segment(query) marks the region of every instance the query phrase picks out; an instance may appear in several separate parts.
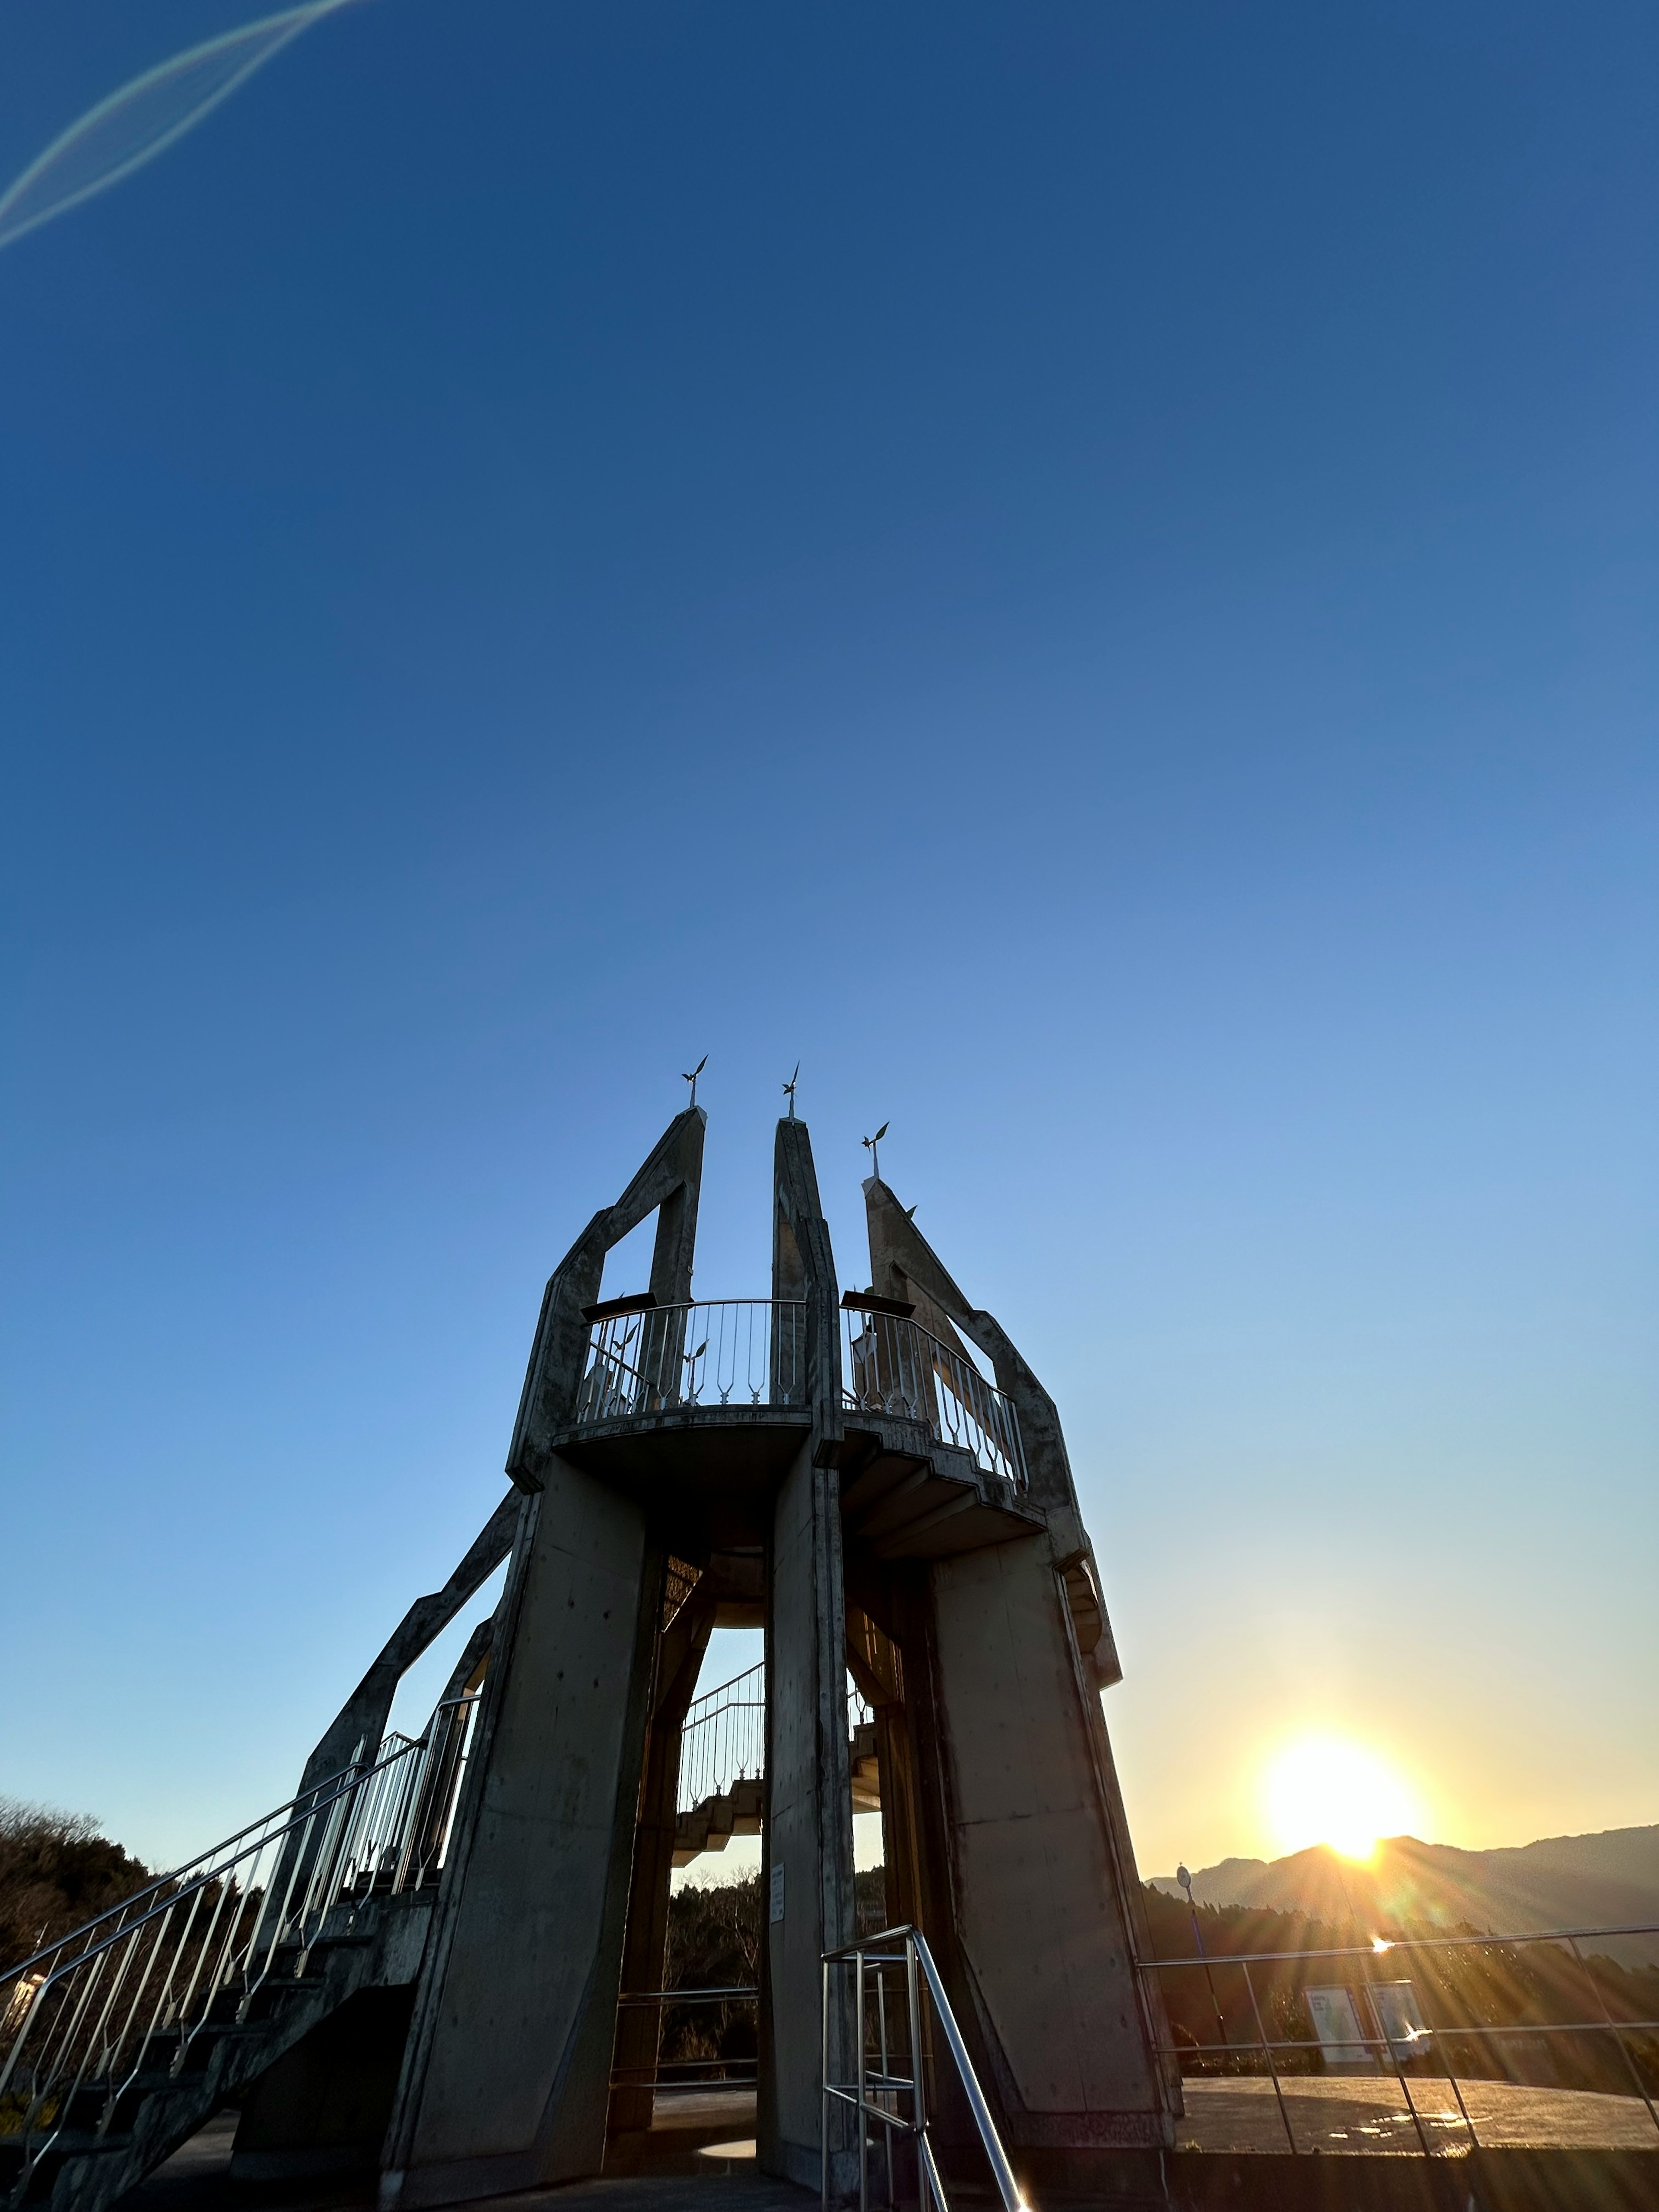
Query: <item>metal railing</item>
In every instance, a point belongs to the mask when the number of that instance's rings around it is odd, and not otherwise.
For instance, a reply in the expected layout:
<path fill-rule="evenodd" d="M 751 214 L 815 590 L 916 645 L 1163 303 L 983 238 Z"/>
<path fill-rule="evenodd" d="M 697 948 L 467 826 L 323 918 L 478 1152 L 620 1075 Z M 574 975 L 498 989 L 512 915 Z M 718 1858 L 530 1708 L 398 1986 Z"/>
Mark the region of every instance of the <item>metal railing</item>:
<path fill-rule="evenodd" d="M 191 2041 L 203 2030 L 240 2023 L 265 1983 L 296 1978 L 332 1907 L 435 1881 L 447 1848 L 477 1700 L 473 1696 L 441 1704 L 421 1739 L 389 1735 L 370 1764 L 352 1765 L 0 1974 L 0 2147 L 21 2156 L 12 2201 L 21 2202 L 37 2164 L 68 2129 L 95 2137 L 108 2133 L 124 2098 L 143 2078 L 158 2081 L 184 2070 Z"/>
<path fill-rule="evenodd" d="M 711 2088 L 753 2089 L 758 2082 L 758 2059 L 757 2054 L 708 2052 L 692 2057 L 664 2060 L 659 2054 L 663 2043 L 672 2039 L 678 2024 L 677 2012 L 694 2013 L 716 2008 L 715 2035 L 735 2008 L 755 2008 L 759 1993 L 754 1986 L 678 1989 L 622 1993 L 618 2007 L 660 2006 L 661 2018 L 658 2030 L 659 2056 L 650 2066 L 613 2068 L 610 2081 L 612 2088 L 650 2088 L 656 2095 L 705 2092 Z"/>
<path fill-rule="evenodd" d="M 843 1309 L 843 1397 L 848 1410 L 891 1414 L 924 1423 L 943 1441 L 968 1450 L 980 1468 L 1024 1489 L 1027 1475 L 1016 1409 L 1010 1399 L 987 1380 L 972 1361 L 908 1318 L 878 1311 Z"/>
<path fill-rule="evenodd" d="M 805 1304 L 801 1301 L 722 1300 L 659 1306 L 606 1316 L 592 1322 L 574 1419 L 578 1425 L 693 1407 L 729 1405 L 800 1407 L 805 1396 Z"/>
<path fill-rule="evenodd" d="M 763 1776 L 765 1759 L 765 1686 L 763 1662 L 696 1698 L 688 1709 L 682 1728 L 678 1809 L 685 1812 L 727 1790 L 738 1780 Z"/>
<path fill-rule="evenodd" d="M 1403 2101 L 1392 2110 L 1411 2130 L 1403 2145 L 1434 2157 L 1481 2147 L 1476 2108 L 1516 2090 L 1612 2094 L 1644 2108 L 1659 2144 L 1659 2019 L 1616 2013 L 1607 2000 L 1610 1981 L 1631 1981 L 1622 2000 L 1651 1995 L 1652 1967 L 1629 1977 L 1616 1961 L 1585 1953 L 1584 1945 L 1635 1936 L 1659 1937 L 1659 1925 L 1524 1933 L 1376 1938 L 1368 1945 L 1281 1952 L 1216 1953 L 1139 1961 L 1139 1972 L 1156 1981 L 1176 2039 L 1159 2048 L 1189 2077 L 1256 2075 L 1271 2081 L 1279 2124 L 1292 2154 L 1302 2154 L 1291 2106 L 1315 2097 L 1306 2082 L 1333 2071 L 1361 2096 L 1365 2081 L 1391 2075 Z M 1439 2086 L 1455 2107 L 1430 2111 L 1420 2098 Z M 1587 2000 L 1592 2019 L 1547 2016 Z M 1166 1978 L 1185 1976 L 1184 1988 L 1172 1990 Z M 1531 2124 L 1547 2130 L 1547 2112 Z"/>
<path fill-rule="evenodd" d="M 763 1778 L 765 1769 L 765 1667 L 763 1662 L 697 1698 L 688 1709 L 682 1728 L 677 1810 L 687 1813 L 713 1797 L 723 1795 L 740 1780 Z M 849 1747 L 855 1741 L 859 1729 L 874 1720 L 872 1710 L 850 1680 L 847 1689 L 847 1720 Z"/>
<path fill-rule="evenodd" d="M 858 2114 L 860 2212 L 868 2212 L 872 2129 L 879 2128 L 888 2205 L 895 2208 L 894 2136 L 915 2144 L 919 2212 L 948 2212 L 948 2203 L 930 2129 L 927 2074 L 939 2042 L 957 2075 L 1005 2212 L 1024 2212 L 1020 2191 L 928 1947 L 920 1931 L 908 1925 L 883 1931 L 823 1956 L 821 2196 L 824 2212 L 830 2203 L 830 2116 L 833 2105 L 850 2106 Z M 846 2083 L 832 2081 L 829 2061 L 832 1975 L 850 1968 L 854 1975 L 854 2079 Z M 927 2037 L 924 1994 L 938 2033 Z"/>

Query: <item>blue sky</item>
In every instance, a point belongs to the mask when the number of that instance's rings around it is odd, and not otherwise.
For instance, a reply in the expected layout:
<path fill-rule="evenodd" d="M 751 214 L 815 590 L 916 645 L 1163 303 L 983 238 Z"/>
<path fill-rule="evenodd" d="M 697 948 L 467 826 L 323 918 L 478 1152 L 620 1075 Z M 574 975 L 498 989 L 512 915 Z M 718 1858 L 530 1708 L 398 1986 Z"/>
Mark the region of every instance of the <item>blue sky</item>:
<path fill-rule="evenodd" d="M 312 1740 L 410 1596 L 435 1585 L 493 1505 L 543 1279 L 684 1099 L 678 1071 L 709 1053 L 702 1294 L 764 1290 L 771 1119 L 796 1058 L 845 1280 L 861 1277 L 859 1135 L 891 1118 L 883 1168 L 966 1287 L 1000 1315 L 1060 1401 L 1128 1675 L 1107 1702 L 1143 1866 L 1274 1848 L 1258 1802 L 1263 1762 L 1298 1729 L 1352 1735 L 1411 1778 L 1429 1835 L 1474 1846 L 1659 1818 L 1655 1718 L 1655 416 L 1657 24 L 1642 6 L 718 8 L 379 0 L 326 20 L 141 175 L 0 254 L 0 696 L 8 988 L 3 1790 L 92 1812 L 148 1856 L 179 1855 L 284 1796 Z M 0 167 L 8 176 L 125 77 L 240 19 L 223 6 L 8 0 L 0 10 Z"/>

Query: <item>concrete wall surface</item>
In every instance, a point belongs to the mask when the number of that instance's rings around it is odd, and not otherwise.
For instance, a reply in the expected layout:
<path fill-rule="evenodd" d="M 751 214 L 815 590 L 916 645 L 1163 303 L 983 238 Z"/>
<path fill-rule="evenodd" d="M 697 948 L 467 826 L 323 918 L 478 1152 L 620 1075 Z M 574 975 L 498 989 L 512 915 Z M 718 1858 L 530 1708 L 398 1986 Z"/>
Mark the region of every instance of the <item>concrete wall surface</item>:
<path fill-rule="evenodd" d="M 1040 1539 L 977 1551 L 941 1563 L 932 1571 L 935 1685 L 943 1734 L 951 1882 L 960 1954 L 994 2061 L 1012 2141 L 1162 2142 L 1174 2140 L 1140 2014 L 1107 1808 L 1103 1802 L 1063 1599 L 1045 1541 Z M 1078 2116 L 1077 2127 L 1032 2124 L 1042 2116 Z"/>
<path fill-rule="evenodd" d="M 833 1469 L 814 1467 L 811 1443 L 804 1445 L 779 1492 L 775 1517 L 769 1626 L 768 1819 L 763 1856 L 765 2005 L 763 2016 L 765 2094 L 760 2115 L 759 2155 L 764 2169 L 816 2186 L 820 2164 L 820 2037 L 823 1953 L 851 1939 L 854 1923 L 853 1832 L 846 1715 L 845 1637 L 838 1509 Z"/>
<path fill-rule="evenodd" d="M 384 2202 L 407 2205 L 436 2203 L 597 2172 L 601 2166 L 623 1923 L 661 1567 L 639 1506 L 554 1455 L 508 1583 L 507 1662 L 491 1670 L 483 1717 L 446 1882 L 432 1973 L 416 2024 Z"/>

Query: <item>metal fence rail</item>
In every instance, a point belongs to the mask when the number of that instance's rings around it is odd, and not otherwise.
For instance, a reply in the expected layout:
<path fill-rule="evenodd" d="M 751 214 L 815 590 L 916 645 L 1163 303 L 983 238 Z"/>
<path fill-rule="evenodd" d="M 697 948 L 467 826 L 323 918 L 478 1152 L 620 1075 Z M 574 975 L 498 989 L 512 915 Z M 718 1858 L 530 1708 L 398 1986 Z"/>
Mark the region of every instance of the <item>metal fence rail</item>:
<path fill-rule="evenodd" d="M 660 2007 L 662 2017 L 658 2030 L 659 2055 L 650 2065 L 630 2067 L 612 2066 L 611 2087 L 651 2088 L 656 2095 L 696 2092 L 712 2087 L 754 2088 L 758 2080 L 758 2058 L 756 2054 L 710 2052 L 693 2057 L 665 2060 L 660 2057 L 661 2044 L 673 2035 L 676 2013 L 716 2009 L 715 2033 L 734 2008 L 757 2007 L 759 1991 L 754 1986 L 732 1986 L 710 1989 L 672 1988 L 653 1991 L 623 1992 L 618 1999 L 619 2008 Z"/>
<path fill-rule="evenodd" d="M 580 1425 L 702 1406 L 802 1406 L 805 1399 L 805 1304 L 792 1301 L 723 1300 L 659 1306 L 605 1316 L 592 1322 L 574 1419 Z"/>
<path fill-rule="evenodd" d="M 21 2154 L 15 2193 L 26 2194 L 34 2167 L 66 2128 L 106 2133 L 124 2096 L 141 2077 L 179 2072 L 193 2037 L 205 2027 L 246 2018 L 255 1994 L 270 1978 L 292 1974 L 336 1904 L 419 1887 L 437 1879 L 447 1847 L 477 1701 L 471 1696 L 441 1704 L 420 1740 L 392 1735 L 368 1765 L 360 1757 L 348 1768 L 27 1959 L 0 1972 L 0 2143 Z"/>
<path fill-rule="evenodd" d="M 957 2074 L 1005 2212 L 1025 2212 L 1013 2172 L 932 1955 L 919 1929 L 908 1926 L 887 1929 L 823 1956 L 822 2184 L 823 2212 L 830 2203 L 830 2118 L 833 2106 L 850 2107 L 857 2113 L 860 2212 L 869 2212 L 871 2149 L 878 2148 L 884 2172 L 887 2205 L 896 2208 L 894 2136 L 915 2146 L 919 2212 L 948 2212 L 946 2195 L 930 2131 L 927 2075 L 940 2047 Z M 829 2026 L 835 1974 L 849 1971 L 854 1974 L 855 2075 L 851 2082 L 833 2080 L 829 2063 Z M 872 2130 L 882 2130 L 880 2145 L 872 2146 Z"/>
<path fill-rule="evenodd" d="M 1369 1945 L 1280 1952 L 1214 1953 L 1139 1961 L 1139 1970 L 1169 2002 L 1168 1977 L 1184 1976 L 1192 2015 L 1214 2024 L 1159 2047 L 1187 2075 L 1262 2075 L 1272 2081 L 1279 2121 L 1292 2154 L 1302 2154 L 1289 2106 L 1300 2081 L 1331 2068 L 1358 2081 L 1392 2075 L 1421 2154 L 1456 2156 L 1465 2146 L 1443 2137 L 1437 2150 L 1414 2092 L 1441 2085 L 1451 2094 L 1468 2147 L 1480 2147 L 1480 2134 L 1463 2089 L 1494 2081 L 1533 2088 L 1609 2091 L 1642 2104 L 1659 2142 L 1659 2019 L 1617 2014 L 1583 1946 L 1659 1932 L 1658 1925 L 1527 1933 L 1375 1938 Z M 1310 1998 L 1340 2004 L 1340 2027 L 1309 2034 Z M 1594 2017 L 1553 2017 L 1555 2008 L 1575 2001 Z"/>
<path fill-rule="evenodd" d="M 1028 1484 L 1016 1408 L 1009 1399 L 986 1379 L 973 1362 L 907 1317 L 862 1309 L 842 1309 L 844 1399 L 848 1410 L 890 1414 L 925 1423 L 939 1439 L 969 1451 L 979 1467 L 1023 1490 Z"/>

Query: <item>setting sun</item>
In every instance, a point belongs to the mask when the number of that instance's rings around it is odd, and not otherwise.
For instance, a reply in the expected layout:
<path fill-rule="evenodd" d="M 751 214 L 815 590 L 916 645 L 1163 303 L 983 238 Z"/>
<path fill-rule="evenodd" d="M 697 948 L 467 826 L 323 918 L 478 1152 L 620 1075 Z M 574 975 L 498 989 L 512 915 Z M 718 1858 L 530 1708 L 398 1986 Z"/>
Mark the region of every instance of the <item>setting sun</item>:
<path fill-rule="evenodd" d="M 1380 1837 L 1400 1833 L 1413 1826 L 1417 1809 L 1407 1785 L 1382 1759 L 1362 1746 L 1337 1738 L 1304 1738 L 1286 1747 L 1270 1763 L 1264 1778 L 1265 1809 L 1281 1851 L 1291 1852 L 1322 1842 L 1354 1860 L 1370 1858 Z"/>

